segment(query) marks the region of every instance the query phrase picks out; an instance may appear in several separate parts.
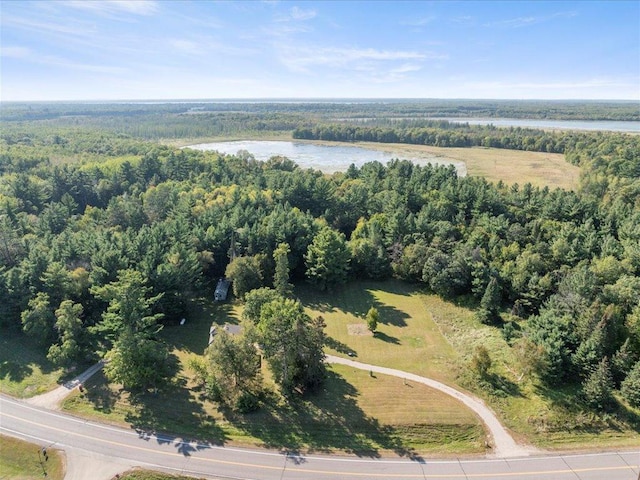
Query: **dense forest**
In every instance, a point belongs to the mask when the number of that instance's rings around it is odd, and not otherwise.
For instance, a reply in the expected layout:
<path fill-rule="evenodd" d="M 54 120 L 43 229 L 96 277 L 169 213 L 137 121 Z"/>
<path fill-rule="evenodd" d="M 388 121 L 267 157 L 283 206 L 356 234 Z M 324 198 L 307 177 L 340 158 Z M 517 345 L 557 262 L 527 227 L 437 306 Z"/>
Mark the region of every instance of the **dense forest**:
<path fill-rule="evenodd" d="M 213 123 L 237 129 L 294 130 L 297 137 L 437 144 L 440 138 L 461 138 L 461 146 L 482 145 L 560 152 L 583 169 L 580 191 L 551 190 L 524 185 L 492 184 L 481 178 L 460 178 L 453 167 L 420 166 L 398 159 L 386 165 L 374 162 L 329 176 L 313 170 L 303 170 L 285 157 L 258 163 L 250 154 L 236 156 L 174 148 L 144 141 L 162 131 L 160 116 L 148 124 L 152 135 L 124 133 L 112 110 L 104 119 L 71 117 L 24 122 L 27 113 L 9 109 L 14 121 L 3 124 L 0 157 L 0 328 L 28 334 L 55 364 L 70 365 L 79 360 L 108 354 L 112 379 L 132 388 L 154 387 L 170 373 L 157 368 L 168 355 L 157 334 L 163 323 L 178 322 L 195 292 L 212 291 L 215 281 L 224 274 L 232 279 L 235 296 L 247 300 L 247 319 L 255 325 L 253 335 L 264 347 L 276 380 L 288 391 L 315 387 L 322 379 L 322 319 L 307 318 L 290 285 L 307 280 L 328 291 L 352 279 L 397 277 L 448 298 L 464 298 L 476 306 L 478 322 L 493 325 L 526 354 L 533 373 L 550 385 L 577 384 L 576 399 L 597 410 L 614 410 L 618 399 L 640 407 L 640 139 L 636 135 L 592 133 L 552 133 L 531 130 L 427 124 L 389 128 L 332 124 L 319 127 L 287 115 L 226 112 Z M 221 366 L 220 352 L 237 352 L 241 366 L 251 363 L 253 342 L 218 336 L 212 363 Z M 229 400 L 242 408 L 250 408 L 256 370 L 234 372 L 240 395 Z M 224 387 L 213 382 L 211 391 L 223 400 Z M 207 113 L 179 117 L 204 123 Z M 195 129 L 186 136 L 205 134 Z M 441 146 L 458 145 L 453 139 Z"/>

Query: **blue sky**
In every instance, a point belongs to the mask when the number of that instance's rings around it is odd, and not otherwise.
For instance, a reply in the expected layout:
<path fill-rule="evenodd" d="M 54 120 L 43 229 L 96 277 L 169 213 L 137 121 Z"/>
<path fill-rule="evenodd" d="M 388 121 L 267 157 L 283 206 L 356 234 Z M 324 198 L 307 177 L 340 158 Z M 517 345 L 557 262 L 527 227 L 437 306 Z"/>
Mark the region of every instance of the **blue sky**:
<path fill-rule="evenodd" d="M 408 1 L 336 1 L 176 1 L 130 0 L 7 1 L 0 2 L 1 42 L 1 100 L 84 100 L 245 98 L 393 98 L 640 99 L 640 1 L 620 1 Z"/>

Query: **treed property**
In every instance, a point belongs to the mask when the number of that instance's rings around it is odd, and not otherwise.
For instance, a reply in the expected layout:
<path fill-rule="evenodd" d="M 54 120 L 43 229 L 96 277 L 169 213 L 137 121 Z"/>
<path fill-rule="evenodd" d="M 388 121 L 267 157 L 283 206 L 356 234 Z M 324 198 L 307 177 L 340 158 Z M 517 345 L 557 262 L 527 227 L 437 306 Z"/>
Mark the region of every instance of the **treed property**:
<path fill-rule="evenodd" d="M 519 363 L 518 374 L 494 374 L 500 359 L 480 347 L 471 360 L 474 374 L 459 380 L 501 409 L 519 394 L 513 385 L 528 381 L 542 397 L 553 399 L 576 429 L 620 428 L 638 434 L 640 419 L 640 136 L 458 126 L 429 122 L 392 126 L 351 126 L 319 112 L 283 111 L 267 117 L 261 112 L 199 114 L 192 136 L 181 114 L 164 110 L 140 117 L 147 129 L 187 128 L 183 137 L 205 135 L 207 117 L 218 130 L 225 125 L 237 135 L 243 132 L 294 132 L 298 136 L 355 140 L 429 142 L 429 138 L 495 147 L 555 151 L 582 169 L 580 189 L 569 191 L 459 177 L 453 168 L 415 165 L 404 160 L 368 164 L 331 175 L 299 168 L 286 158 L 260 162 L 249 157 L 182 150 L 124 134 L 125 122 L 108 107 L 101 117 L 90 112 L 85 126 L 71 116 L 42 112 L 41 119 L 29 119 L 27 113 L 4 119 L 0 159 L 0 319 L 2 331 L 21 342 L 24 337 L 53 364 L 66 369 L 105 356 L 111 360 L 105 372 L 108 380 L 139 396 L 162 391 L 176 382 L 179 367 L 160 332 L 163 325 L 174 325 L 189 315 L 194 298 L 213 297 L 219 277 L 229 278 L 245 327 L 239 335 L 217 334 L 202 360 L 191 365 L 204 396 L 239 416 L 258 411 L 274 399 L 266 386 L 272 382 L 286 403 L 319 391 L 327 377 L 323 348 L 330 347 L 322 315 L 309 315 L 309 302 L 331 302 L 332 294 L 356 282 L 394 278 L 474 310 L 476 325 L 500 334 Z M 3 358 L 4 383 L 20 368 Z M 560 417 L 540 419 L 541 436 Z M 315 286 L 312 299 L 300 287 L 308 282 Z"/>

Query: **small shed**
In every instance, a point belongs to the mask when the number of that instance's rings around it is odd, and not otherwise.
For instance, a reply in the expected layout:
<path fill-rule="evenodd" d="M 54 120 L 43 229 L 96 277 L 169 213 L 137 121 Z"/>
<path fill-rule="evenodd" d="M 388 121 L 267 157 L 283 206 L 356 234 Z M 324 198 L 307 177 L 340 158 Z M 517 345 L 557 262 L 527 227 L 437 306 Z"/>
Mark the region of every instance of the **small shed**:
<path fill-rule="evenodd" d="M 231 283 L 228 279 L 224 278 L 220 278 L 217 284 L 214 294 L 214 301 L 225 301 L 227 297 L 229 288 Z"/>

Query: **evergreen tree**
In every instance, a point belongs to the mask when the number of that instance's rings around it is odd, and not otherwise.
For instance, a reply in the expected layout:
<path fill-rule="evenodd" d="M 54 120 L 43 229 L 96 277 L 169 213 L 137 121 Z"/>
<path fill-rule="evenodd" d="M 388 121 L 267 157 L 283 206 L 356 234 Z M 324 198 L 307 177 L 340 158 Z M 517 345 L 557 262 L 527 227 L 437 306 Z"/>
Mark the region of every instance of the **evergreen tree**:
<path fill-rule="evenodd" d="M 371 307 L 368 311 L 366 315 L 366 321 L 368 329 L 373 333 L 375 333 L 378 323 L 379 318 L 379 314 L 378 310 L 374 307 Z"/>
<path fill-rule="evenodd" d="M 56 318 L 56 327 L 60 339 L 59 343 L 52 345 L 49 349 L 47 356 L 52 363 L 59 365 L 69 365 L 73 362 L 79 359 L 85 346 L 83 340 L 84 332 L 82 318 L 83 308 L 81 304 L 76 304 L 69 300 L 64 300 L 55 312 Z"/>
<path fill-rule="evenodd" d="M 289 245 L 286 243 L 280 243 L 273 253 L 273 256 L 275 264 L 274 281 L 274 288 L 281 296 L 286 297 L 291 295 L 293 289 L 293 285 L 289 283 L 289 263 L 288 256 L 291 251 Z"/>
<path fill-rule="evenodd" d="M 314 237 L 313 242 L 309 245 L 305 259 L 308 279 L 321 290 L 327 290 L 346 282 L 349 269 L 350 258 L 350 254 L 346 244 L 344 235 L 326 226 Z"/>
<path fill-rule="evenodd" d="M 621 393 L 624 399 L 631 405 L 637 408 L 640 408 L 640 361 L 636 363 L 622 383 Z"/>
<path fill-rule="evenodd" d="M 604 410 L 610 407 L 613 402 L 613 381 L 608 358 L 604 357 L 599 363 L 597 367 L 586 379 L 583 383 L 582 388 L 583 396 L 588 405 L 599 410 Z"/>
<path fill-rule="evenodd" d="M 28 308 L 22 312 L 21 317 L 23 329 L 26 334 L 34 338 L 39 345 L 45 347 L 49 347 L 53 341 L 54 337 L 54 330 L 55 318 L 50 304 L 49 297 L 46 293 L 40 292 L 28 302 Z"/>

